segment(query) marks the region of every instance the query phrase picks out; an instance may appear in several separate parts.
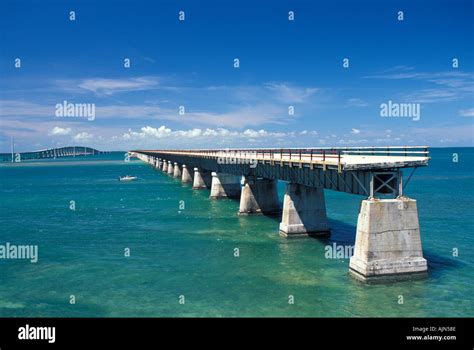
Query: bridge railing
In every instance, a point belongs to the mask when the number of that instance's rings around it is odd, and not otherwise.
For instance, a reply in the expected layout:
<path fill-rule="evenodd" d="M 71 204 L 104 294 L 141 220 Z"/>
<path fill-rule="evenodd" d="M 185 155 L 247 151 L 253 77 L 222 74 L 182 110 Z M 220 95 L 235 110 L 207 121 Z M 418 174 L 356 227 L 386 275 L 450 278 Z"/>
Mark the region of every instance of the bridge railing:
<path fill-rule="evenodd" d="M 373 147 L 340 147 L 300 148 L 250 148 L 216 149 L 194 149 L 172 150 L 155 150 L 150 152 L 157 153 L 168 153 L 192 156 L 217 157 L 226 157 L 247 158 L 266 159 L 278 161 L 280 160 L 308 162 L 328 162 L 335 163 L 339 166 L 344 163 L 344 158 L 348 159 L 348 156 L 367 156 L 400 157 L 412 157 L 429 158 L 429 146 L 391 146 L 387 147 L 375 146 Z"/>

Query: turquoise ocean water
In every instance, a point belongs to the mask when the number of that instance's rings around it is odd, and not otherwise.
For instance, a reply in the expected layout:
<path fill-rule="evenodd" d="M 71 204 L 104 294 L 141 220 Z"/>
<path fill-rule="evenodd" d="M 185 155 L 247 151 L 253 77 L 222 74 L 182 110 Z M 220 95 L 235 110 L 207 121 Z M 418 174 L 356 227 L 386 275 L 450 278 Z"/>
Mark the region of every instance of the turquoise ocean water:
<path fill-rule="evenodd" d="M 0 165 L 0 244 L 38 244 L 39 262 L 0 259 L 0 316 L 80 316 L 144 316 L 334 316 L 341 317 L 364 316 L 474 316 L 474 172 L 474 148 L 453 149 L 432 149 L 430 166 L 416 172 L 406 191 L 407 195 L 418 200 L 424 254 L 429 263 L 429 276 L 422 280 L 368 285 L 354 280 L 348 273 L 348 260 L 325 258 L 325 245 L 330 244 L 354 244 L 358 209 L 363 197 L 326 191 L 326 203 L 332 231 L 330 239 L 283 239 L 278 234 L 278 219 L 264 216 L 237 217 L 238 202 L 231 200 L 210 201 L 207 190 L 196 191 L 139 161 L 123 162 L 123 152 L 86 158 L 73 158 Z M 118 175 L 138 175 L 139 181 L 127 183 L 117 181 Z M 453 152 L 459 154 L 458 164 L 452 161 Z M 130 248 L 131 257 L 124 257 L 124 248 Z M 185 295 L 185 304 L 179 304 L 179 295 Z M 295 304 L 288 304 L 288 295 L 293 295 Z M 70 201 L 75 201 L 76 211 L 70 210 Z M 239 248 L 240 257 L 234 257 L 234 248 Z M 70 304 L 70 295 L 75 295 L 76 304 Z M 282 182 L 279 187 L 281 197 L 285 188 Z M 453 248 L 458 248 L 458 257 L 453 256 Z M 184 201 L 185 208 L 180 210 L 180 201 Z M 399 295 L 403 295 L 403 304 L 399 304 Z"/>

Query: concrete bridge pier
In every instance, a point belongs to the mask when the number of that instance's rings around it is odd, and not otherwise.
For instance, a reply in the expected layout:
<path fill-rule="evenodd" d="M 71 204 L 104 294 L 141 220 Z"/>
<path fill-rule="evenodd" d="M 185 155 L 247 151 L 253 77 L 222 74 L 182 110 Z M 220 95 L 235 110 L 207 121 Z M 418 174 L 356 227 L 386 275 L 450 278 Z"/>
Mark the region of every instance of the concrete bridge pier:
<path fill-rule="evenodd" d="M 239 215 L 266 214 L 276 214 L 282 211 L 281 210 L 278 198 L 277 183 L 278 181 L 250 176 L 252 177 L 245 177 L 240 199 Z"/>
<path fill-rule="evenodd" d="M 241 192 L 240 177 L 231 174 L 211 172 L 212 178 L 210 198 L 212 199 L 233 198 L 239 198 Z"/>
<path fill-rule="evenodd" d="M 183 164 L 182 167 L 182 176 L 181 181 L 184 183 L 189 183 L 193 182 L 193 180 L 185 164 Z"/>
<path fill-rule="evenodd" d="M 167 174 L 172 175 L 174 174 L 174 169 L 173 164 L 170 160 L 168 163 L 168 167 Z"/>
<path fill-rule="evenodd" d="M 182 174 L 179 166 L 177 162 L 174 163 L 174 168 L 173 177 L 176 178 L 181 178 L 182 176 Z"/>
<path fill-rule="evenodd" d="M 279 227 L 280 235 L 284 237 L 305 236 L 316 236 L 329 234 L 329 228 L 327 220 L 324 192 L 322 188 L 311 187 L 293 183 L 288 183 L 284 197 L 282 219 Z"/>
<path fill-rule="evenodd" d="M 161 159 L 157 159 L 155 167 L 157 167 L 155 168 L 161 170 L 162 166 L 162 161 Z"/>
<path fill-rule="evenodd" d="M 166 173 L 167 173 L 168 169 L 168 162 L 165 160 L 163 160 L 162 169 L 163 172 Z"/>
<path fill-rule="evenodd" d="M 357 277 L 366 280 L 372 277 L 381 276 L 416 274 L 424 274 L 427 270 L 427 262 L 423 257 L 417 206 L 416 200 L 403 197 L 393 199 L 370 199 L 362 201 L 357 226 L 356 240 L 354 254 L 350 260 L 350 272 Z"/>
<path fill-rule="evenodd" d="M 202 171 L 198 168 L 194 168 L 194 172 L 193 189 L 201 189 L 210 188 L 211 186 L 211 177 L 209 172 L 203 171 Z"/>

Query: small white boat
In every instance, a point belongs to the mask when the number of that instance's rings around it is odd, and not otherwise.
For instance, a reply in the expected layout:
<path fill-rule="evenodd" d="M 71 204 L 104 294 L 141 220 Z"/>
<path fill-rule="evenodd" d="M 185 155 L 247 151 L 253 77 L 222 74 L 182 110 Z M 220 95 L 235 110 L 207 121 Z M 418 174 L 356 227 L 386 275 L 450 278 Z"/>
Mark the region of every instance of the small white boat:
<path fill-rule="evenodd" d="M 127 175 L 123 177 L 119 177 L 119 181 L 132 181 L 137 179 L 137 177 L 128 175 Z"/>

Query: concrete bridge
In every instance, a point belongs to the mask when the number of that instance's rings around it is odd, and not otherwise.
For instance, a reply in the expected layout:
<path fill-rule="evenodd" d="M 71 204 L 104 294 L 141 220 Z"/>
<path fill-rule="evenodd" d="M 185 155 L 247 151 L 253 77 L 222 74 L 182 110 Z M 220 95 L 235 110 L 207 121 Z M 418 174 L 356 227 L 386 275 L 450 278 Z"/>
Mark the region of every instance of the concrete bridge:
<path fill-rule="evenodd" d="M 16 159 L 20 160 L 35 159 L 55 158 L 66 157 L 70 157 L 100 154 L 105 153 L 89 147 L 81 146 L 68 146 L 66 147 L 52 148 L 34 151 L 17 153 L 16 152 L 10 153 L 1 153 L 0 158 L 4 161 L 9 161 L 13 162 Z"/>
<path fill-rule="evenodd" d="M 355 276 L 365 280 L 373 277 L 421 274 L 427 272 L 427 263 L 423 256 L 416 200 L 408 198 L 403 191 L 417 168 L 428 165 L 429 152 L 426 146 L 409 147 L 310 148 L 282 149 L 135 150 L 130 153 L 173 177 L 192 184 L 193 189 L 210 189 L 210 199 L 235 198 L 240 200 L 239 215 L 267 214 L 282 216 L 278 231 L 282 237 L 314 236 L 327 235 L 331 231 L 327 221 L 324 189 L 366 196 L 361 204 L 358 219 L 354 254 L 351 258 L 349 269 Z M 277 185 L 278 179 L 287 182 L 282 209 L 278 200 Z M 408 176 L 404 176 L 403 169 L 409 170 Z"/>

